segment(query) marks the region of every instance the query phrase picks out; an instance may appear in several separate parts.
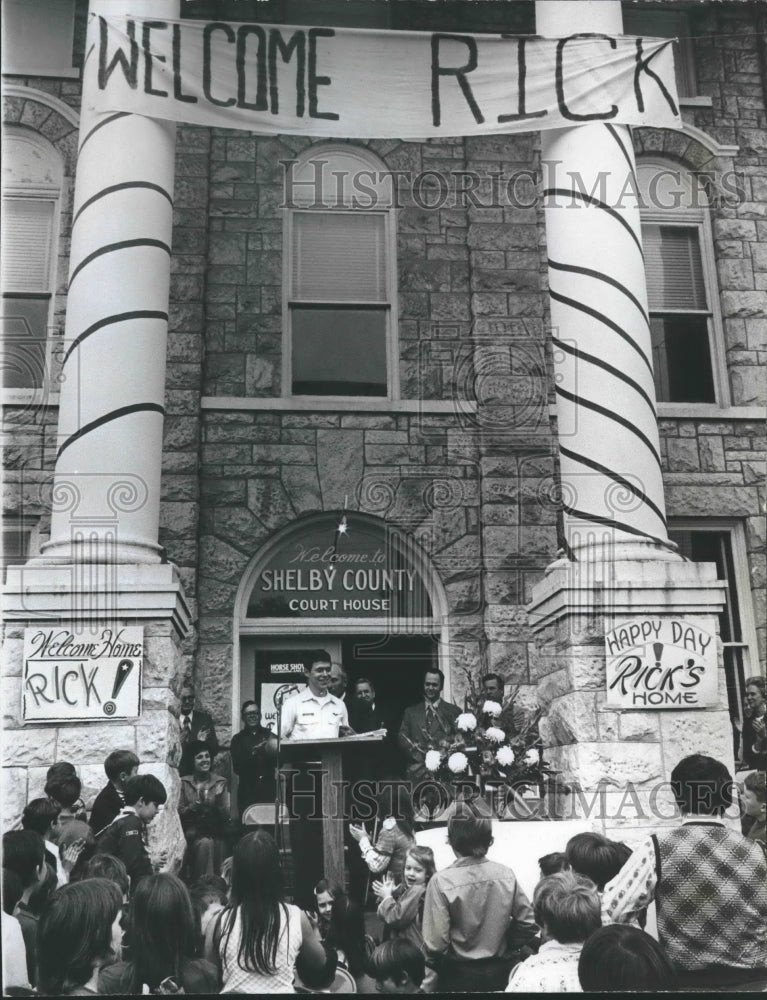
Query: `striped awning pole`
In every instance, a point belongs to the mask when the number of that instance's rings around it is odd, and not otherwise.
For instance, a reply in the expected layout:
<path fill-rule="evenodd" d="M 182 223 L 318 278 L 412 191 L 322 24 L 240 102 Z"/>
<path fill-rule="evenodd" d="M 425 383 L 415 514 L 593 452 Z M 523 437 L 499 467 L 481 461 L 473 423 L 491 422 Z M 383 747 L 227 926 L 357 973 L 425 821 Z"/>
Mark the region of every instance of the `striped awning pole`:
<path fill-rule="evenodd" d="M 642 241 L 633 150 L 629 129 L 604 120 L 575 124 L 573 128 L 542 132 L 542 150 L 546 231 L 561 480 L 558 499 L 562 508 L 568 557 L 575 560 L 676 559 L 675 547 L 668 541 L 661 470 Z M 621 4 L 616 0 L 605 2 L 547 0 L 536 3 L 537 33 L 553 38 L 579 31 L 622 34 Z"/>
<path fill-rule="evenodd" d="M 121 112 L 95 113 L 90 108 L 100 72 L 123 72 L 110 51 L 100 60 L 102 26 L 98 16 L 126 13 L 158 19 L 179 17 L 179 0 L 91 0 L 83 80 L 83 98 L 73 215 L 69 281 L 52 511 L 51 540 L 42 549 L 43 559 L 78 562 L 156 562 L 161 559 L 158 537 L 176 125 Z"/>

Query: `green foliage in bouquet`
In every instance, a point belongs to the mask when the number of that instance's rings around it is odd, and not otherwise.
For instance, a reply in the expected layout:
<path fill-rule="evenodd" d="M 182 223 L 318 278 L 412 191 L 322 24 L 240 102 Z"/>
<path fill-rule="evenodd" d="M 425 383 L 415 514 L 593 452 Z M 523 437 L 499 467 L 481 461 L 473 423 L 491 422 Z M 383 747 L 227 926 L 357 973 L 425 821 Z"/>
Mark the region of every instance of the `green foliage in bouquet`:
<path fill-rule="evenodd" d="M 450 740 L 429 741 L 428 733 L 422 746 L 426 771 L 438 781 L 450 782 L 478 775 L 484 780 L 518 789 L 525 786 L 538 789 L 546 776 L 556 773 L 542 760 L 538 723 L 541 713 L 540 709 L 530 712 L 517 704 L 518 686 L 500 704 L 485 697 L 472 670 L 464 667 L 467 682 L 464 710 L 456 720 L 456 735 Z"/>

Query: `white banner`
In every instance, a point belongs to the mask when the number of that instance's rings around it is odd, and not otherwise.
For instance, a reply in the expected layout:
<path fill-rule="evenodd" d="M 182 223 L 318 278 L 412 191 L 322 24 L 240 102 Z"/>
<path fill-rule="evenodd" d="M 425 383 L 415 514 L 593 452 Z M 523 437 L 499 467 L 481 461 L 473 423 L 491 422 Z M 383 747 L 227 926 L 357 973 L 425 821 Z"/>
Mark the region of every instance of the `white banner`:
<path fill-rule="evenodd" d="M 101 112 L 131 112 L 156 118 L 270 134 L 288 133 L 332 137 L 424 139 L 430 137 L 522 132 L 600 121 L 631 125 L 678 126 L 680 122 L 670 39 L 576 34 L 563 38 L 258 25 L 254 23 L 179 21 L 99 17 L 89 71 L 97 74 L 95 109 Z"/>

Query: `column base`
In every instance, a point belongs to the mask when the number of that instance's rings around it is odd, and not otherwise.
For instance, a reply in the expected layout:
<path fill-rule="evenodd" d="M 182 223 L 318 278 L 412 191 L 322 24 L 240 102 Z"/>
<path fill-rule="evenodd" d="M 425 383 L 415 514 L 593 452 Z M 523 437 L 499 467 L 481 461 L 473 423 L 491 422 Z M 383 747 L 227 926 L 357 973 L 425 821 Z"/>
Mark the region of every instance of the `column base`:
<path fill-rule="evenodd" d="M 5 830 L 17 826 L 25 803 L 42 795 L 47 770 L 54 761 L 68 760 L 75 765 L 82 784 L 82 795 L 88 809 L 106 781 L 103 767 L 106 756 L 115 749 L 131 749 L 141 760 L 140 773 L 154 773 L 165 785 L 169 801 L 149 830 L 149 851 L 156 861 L 162 848 L 169 852 L 164 870 L 178 871 L 186 845 L 178 816 L 180 743 L 176 693 L 186 670 L 182 641 L 190 627 L 190 613 L 175 565 L 126 565 L 85 564 L 52 566 L 32 565 L 9 567 L 5 592 L 2 685 L 6 738 L 4 743 L 2 816 Z M 92 633 L 100 625 L 118 628 L 140 625 L 144 628 L 139 717 L 62 721 L 60 716 L 49 722 L 24 722 L 23 710 L 25 629 L 52 627 Z"/>
<path fill-rule="evenodd" d="M 29 560 L 28 565 L 41 565 L 45 566 L 81 563 L 136 564 L 158 564 L 163 562 L 164 550 L 160 545 L 137 538 L 133 539 L 120 537 L 119 542 L 110 538 L 99 537 L 94 539 L 87 539 L 59 541 L 48 541 L 41 546 L 41 554 Z"/>
<path fill-rule="evenodd" d="M 25 565 L 8 567 L 4 595 L 4 614 L 7 622 L 26 622 L 31 625 L 78 623 L 83 624 L 118 618 L 134 619 L 134 623 L 156 618 L 169 619 L 180 637 L 186 635 L 190 622 L 190 610 L 185 598 L 177 568 L 171 563 L 150 563 L 116 564 L 111 562 L 39 564 L 33 561 Z"/>
<path fill-rule="evenodd" d="M 595 537 L 590 537 L 582 543 L 573 542 L 572 536 L 569 540 L 571 558 L 563 557 L 550 564 L 545 571 L 547 575 L 554 570 L 566 568 L 571 562 L 588 563 L 592 568 L 601 567 L 602 575 L 609 574 L 616 563 L 631 562 L 671 562 L 678 563 L 683 561 L 676 544 L 670 541 L 663 544 L 651 539 L 635 537 L 619 531 L 613 531 L 603 540 L 597 541 Z M 598 537 L 596 530 L 593 534 Z"/>
<path fill-rule="evenodd" d="M 714 564 L 647 560 L 615 563 L 610 566 L 561 561 L 551 566 L 546 577 L 535 587 L 528 611 L 538 653 L 532 669 L 538 686 L 538 699 L 545 712 L 539 724 L 547 761 L 557 772 L 549 798 L 549 811 L 555 818 L 586 819 L 616 839 L 631 838 L 631 830 L 678 822 L 668 783 L 671 771 L 681 758 L 697 752 L 716 757 L 734 771 L 733 742 L 720 645 L 718 656 L 718 700 L 706 708 L 629 709 L 607 706 L 605 634 L 619 625 L 638 618 L 681 619 L 712 634 L 718 633 L 718 614 L 724 606 L 726 584 L 718 579 Z"/>

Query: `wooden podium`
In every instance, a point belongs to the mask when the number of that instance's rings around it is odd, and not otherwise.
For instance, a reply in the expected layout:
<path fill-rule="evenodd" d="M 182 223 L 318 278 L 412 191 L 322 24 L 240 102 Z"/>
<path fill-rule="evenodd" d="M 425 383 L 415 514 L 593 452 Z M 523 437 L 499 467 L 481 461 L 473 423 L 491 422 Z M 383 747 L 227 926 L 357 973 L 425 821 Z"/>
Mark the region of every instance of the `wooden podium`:
<path fill-rule="evenodd" d="M 281 739 L 279 751 L 288 750 L 288 760 L 280 759 L 280 764 L 289 763 L 289 759 L 305 761 L 320 758 L 322 773 L 322 807 L 323 815 L 322 828 L 324 876 L 335 885 L 345 888 L 344 851 L 344 824 L 349 821 L 344 818 L 343 771 L 343 754 L 361 751 L 360 745 L 382 742 L 386 735 L 385 729 L 374 732 L 344 737 L 310 740 Z"/>

